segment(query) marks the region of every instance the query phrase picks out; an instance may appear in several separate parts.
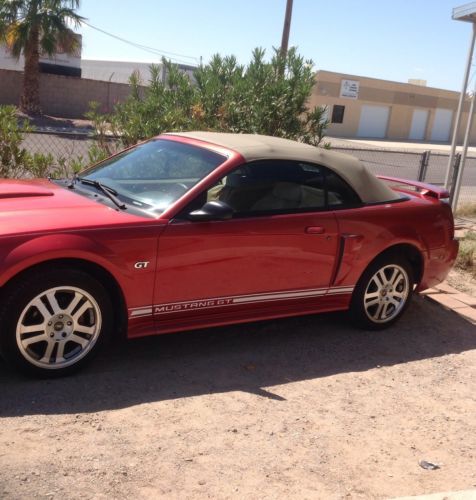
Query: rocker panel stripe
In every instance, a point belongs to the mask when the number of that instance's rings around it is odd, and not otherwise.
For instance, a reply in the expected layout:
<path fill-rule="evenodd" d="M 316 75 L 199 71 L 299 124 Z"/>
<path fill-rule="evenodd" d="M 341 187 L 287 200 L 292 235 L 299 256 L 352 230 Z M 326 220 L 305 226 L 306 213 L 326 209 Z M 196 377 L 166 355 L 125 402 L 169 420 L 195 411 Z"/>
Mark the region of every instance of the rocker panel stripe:
<path fill-rule="evenodd" d="M 352 293 L 354 287 L 338 287 L 315 289 L 285 291 L 281 292 L 271 292 L 260 294 L 255 294 L 201 299 L 190 301 L 159 304 L 128 309 L 130 313 L 130 318 L 136 318 L 153 315 L 160 315 L 188 311 L 226 307 L 234 305 L 271 302 L 296 299 L 348 294 Z"/>

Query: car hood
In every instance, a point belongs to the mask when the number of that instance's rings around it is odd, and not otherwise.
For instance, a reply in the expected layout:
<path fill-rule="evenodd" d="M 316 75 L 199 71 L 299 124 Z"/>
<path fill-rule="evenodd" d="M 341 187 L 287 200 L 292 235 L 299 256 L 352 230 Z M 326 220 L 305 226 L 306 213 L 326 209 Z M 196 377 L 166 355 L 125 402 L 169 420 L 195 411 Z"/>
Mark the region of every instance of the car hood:
<path fill-rule="evenodd" d="M 149 219 L 114 209 L 93 200 L 74 191 L 58 185 L 50 181 L 41 179 L 36 180 L 20 180 L 0 179 L 0 236 L 46 231 L 52 231 L 98 227 L 102 227 L 110 225 L 135 223 Z"/>

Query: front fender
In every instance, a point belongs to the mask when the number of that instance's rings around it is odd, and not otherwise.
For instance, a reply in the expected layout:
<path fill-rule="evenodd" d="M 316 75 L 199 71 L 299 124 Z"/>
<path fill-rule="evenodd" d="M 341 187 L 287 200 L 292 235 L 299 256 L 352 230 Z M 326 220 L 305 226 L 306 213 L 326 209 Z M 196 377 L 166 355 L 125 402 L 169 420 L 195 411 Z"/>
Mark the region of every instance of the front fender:
<path fill-rule="evenodd" d="M 8 244 L 3 240 L 0 252 L 0 286 L 2 286 L 17 274 L 31 267 L 44 262 L 57 259 L 82 259 L 96 264 L 102 267 L 112 274 L 118 282 L 123 282 L 127 276 L 127 266 L 123 259 L 111 248 L 84 235 L 70 234 L 50 234 L 26 239 L 21 242 L 16 238 Z"/>

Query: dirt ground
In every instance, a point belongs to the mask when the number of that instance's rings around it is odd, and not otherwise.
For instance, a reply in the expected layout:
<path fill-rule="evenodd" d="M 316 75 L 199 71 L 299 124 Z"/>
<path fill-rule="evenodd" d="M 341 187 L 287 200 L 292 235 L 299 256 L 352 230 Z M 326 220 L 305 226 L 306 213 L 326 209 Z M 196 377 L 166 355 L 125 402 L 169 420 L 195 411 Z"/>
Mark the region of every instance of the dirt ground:
<path fill-rule="evenodd" d="M 450 272 L 447 278 L 448 284 L 453 287 L 460 291 L 465 293 L 473 297 L 476 297 L 476 279 L 469 274 L 469 273 L 456 268 L 453 268 Z"/>
<path fill-rule="evenodd" d="M 382 333 L 355 331 L 342 313 L 312 316 L 157 337 L 123 343 L 76 376 L 54 381 L 27 380 L 0 366 L 0 498 L 13 499 L 47 498 L 68 499 L 151 498 L 184 499 L 207 498 L 326 498 L 380 498 L 476 488 L 476 327 L 425 298 L 417 297 L 401 323 Z M 425 470 L 418 466 L 421 459 L 439 464 L 440 470 Z"/>

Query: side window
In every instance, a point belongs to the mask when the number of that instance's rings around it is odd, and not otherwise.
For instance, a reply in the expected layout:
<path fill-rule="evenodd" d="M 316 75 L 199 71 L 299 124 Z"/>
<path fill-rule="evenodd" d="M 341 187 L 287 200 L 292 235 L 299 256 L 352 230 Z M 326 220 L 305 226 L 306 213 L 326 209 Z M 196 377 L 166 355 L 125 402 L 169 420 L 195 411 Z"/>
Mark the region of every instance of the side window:
<path fill-rule="evenodd" d="M 281 213 L 299 211 L 306 209 L 323 209 L 326 205 L 324 185 L 324 178 L 321 167 L 289 161 L 265 161 L 247 164 L 230 173 L 218 183 L 207 191 L 207 201 L 218 200 L 226 202 L 234 209 L 236 216 L 257 215 L 261 213 Z"/>
<path fill-rule="evenodd" d="M 199 196 L 184 210 L 183 215 L 199 208 L 206 202 L 215 201 L 223 201 L 233 208 L 236 218 L 240 217 L 324 210 L 328 208 L 343 208 L 360 204 L 360 199 L 350 186 L 334 172 L 322 166 L 294 161 L 275 161 L 267 160 L 250 163 L 242 166 L 229 173 L 213 186 Z"/>
<path fill-rule="evenodd" d="M 342 179 L 338 175 L 327 169 L 326 178 L 327 202 L 329 207 L 332 208 L 343 207 L 341 208 L 359 205 L 361 201 L 359 197 L 351 187 Z"/>
<path fill-rule="evenodd" d="M 261 161 L 248 164 L 238 168 L 222 179 L 207 192 L 207 201 L 219 200 L 225 202 L 233 208 L 237 217 L 249 215 L 256 215 L 274 213 L 287 213 L 316 210 L 321 210 L 330 207 L 337 207 L 354 206 L 361 202 L 354 191 L 336 174 L 325 167 L 294 161 Z"/>

